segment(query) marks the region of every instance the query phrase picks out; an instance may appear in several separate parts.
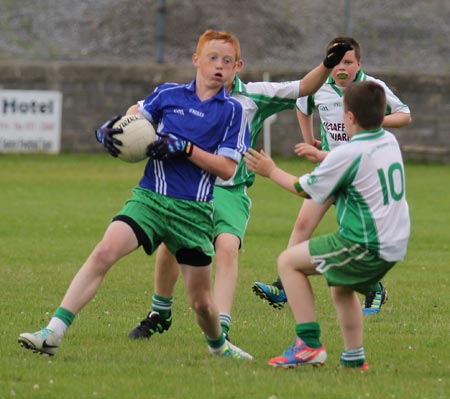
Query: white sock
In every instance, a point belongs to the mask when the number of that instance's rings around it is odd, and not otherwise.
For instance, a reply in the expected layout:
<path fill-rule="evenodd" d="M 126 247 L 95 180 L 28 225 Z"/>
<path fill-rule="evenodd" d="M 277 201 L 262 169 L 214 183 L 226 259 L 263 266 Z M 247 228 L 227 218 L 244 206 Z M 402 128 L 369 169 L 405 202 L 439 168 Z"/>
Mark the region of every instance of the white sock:
<path fill-rule="evenodd" d="M 67 331 L 68 327 L 62 320 L 56 317 L 52 317 L 49 323 L 46 328 L 53 331 L 58 338 L 61 339 L 65 333 Z"/>

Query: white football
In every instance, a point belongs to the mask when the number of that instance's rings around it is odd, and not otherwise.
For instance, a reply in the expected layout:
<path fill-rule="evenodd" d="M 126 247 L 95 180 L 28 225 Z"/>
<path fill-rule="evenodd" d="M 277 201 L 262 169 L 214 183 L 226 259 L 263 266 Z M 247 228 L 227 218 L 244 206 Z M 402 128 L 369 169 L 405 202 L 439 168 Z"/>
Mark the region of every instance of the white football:
<path fill-rule="evenodd" d="M 121 141 L 123 145 L 116 145 L 120 150 L 119 158 L 126 162 L 133 163 L 141 161 L 146 158 L 147 146 L 156 140 L 155 130 L 150 122 L 142 117 L 137 115 L 125 115 L 114 124 L 112 128 L 121 128 L 124 132 L 114 135 L 114 137 Z"/>

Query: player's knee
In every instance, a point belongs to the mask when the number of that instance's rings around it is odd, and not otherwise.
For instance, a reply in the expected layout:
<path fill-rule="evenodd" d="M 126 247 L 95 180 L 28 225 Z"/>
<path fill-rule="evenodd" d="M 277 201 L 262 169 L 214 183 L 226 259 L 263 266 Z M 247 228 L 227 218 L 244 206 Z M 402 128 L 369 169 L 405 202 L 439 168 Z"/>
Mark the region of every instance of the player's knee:
<path fill-rule="evenodd" d="M 99 268 L 105 269 L 105 271 L 109 269 L 110 266 L 116 262 L 118 258 L 112 249 L 108 246 L 101 242 L 100 242 L 95 249 L 91 255 L 91 258 L 94 264 Z"/>
<path fill-rule="evenodd" d="M 290 262 L 290 258 L 286 250 L 279 255 L 277 262 L 277 265 L 278 273 L 282 273 L 289 270 L 291 267 Z"/>
<path fill-rule="evenodd" d="M 208 298 L 201 299 L 203 298 L 197 298 L 192 300 L 190 304 L 195 313 L 199 316 L 203 318 L 206 317 L 211 316 L 213 312 L 213 305 L 212 301 L 207 299 Z"/>
<path fill-rule="evenodd" d="M 206 266 L 210 265 L 212 261 L 212 257 L 207 255 L 200 251 L 196 249 L 190 249 L 187 248 L 178 250 L 176 254 L 176 258 L 179 264 L 183 264 L 193 266 Z"/>
<path fill-rule="evenodd" d="M 216 254 L 217 258 L 219 255 L 223 258 L 228 258 L 233 259 L 237 257 L 239 253 L 239 250 L 241 246 L 240 238 L 234 235 L 228 234 L 220 234 L 216 239 L 214 243 L 215 247 Z"/>

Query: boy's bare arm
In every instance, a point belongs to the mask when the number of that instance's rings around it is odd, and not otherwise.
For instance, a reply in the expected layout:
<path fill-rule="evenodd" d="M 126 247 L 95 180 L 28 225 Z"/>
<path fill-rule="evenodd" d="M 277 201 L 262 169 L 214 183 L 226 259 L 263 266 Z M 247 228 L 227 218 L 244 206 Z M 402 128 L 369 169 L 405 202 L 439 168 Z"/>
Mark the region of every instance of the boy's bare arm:
<path fill-rule="evenodd" d="M 302 195 L 297 190 L 295 184 L 299 182 L 296 176 L 292 175 L 277 167 L 273 159 L 266 154 L 262 149 L 260 152 L 250 148 L 248 152 L 245 155 L 245 160 L 248 169 L 262 176 L 270 179 L 284 189 L 292 193 Z"/>

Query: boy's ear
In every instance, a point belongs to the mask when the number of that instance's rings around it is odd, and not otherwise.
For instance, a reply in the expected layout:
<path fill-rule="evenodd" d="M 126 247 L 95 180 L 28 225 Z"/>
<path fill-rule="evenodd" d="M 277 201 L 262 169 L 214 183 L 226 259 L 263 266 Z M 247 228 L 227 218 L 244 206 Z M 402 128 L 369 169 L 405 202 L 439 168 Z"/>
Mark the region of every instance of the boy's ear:
<path fill-rule="evenodd" d="M 348 117 L 351 123 L 353 124 L 357 123 L 356 117 L 355 116 L 353 112 L 351 111 L 345 111 L 348 113 Z"/>
<path fill-rule="evenodd" d="M 193 53 L 192 58 L 192 62 L 194 66 L 197 66 L 198 60 L 198 55 L 197 53 Z"/>

